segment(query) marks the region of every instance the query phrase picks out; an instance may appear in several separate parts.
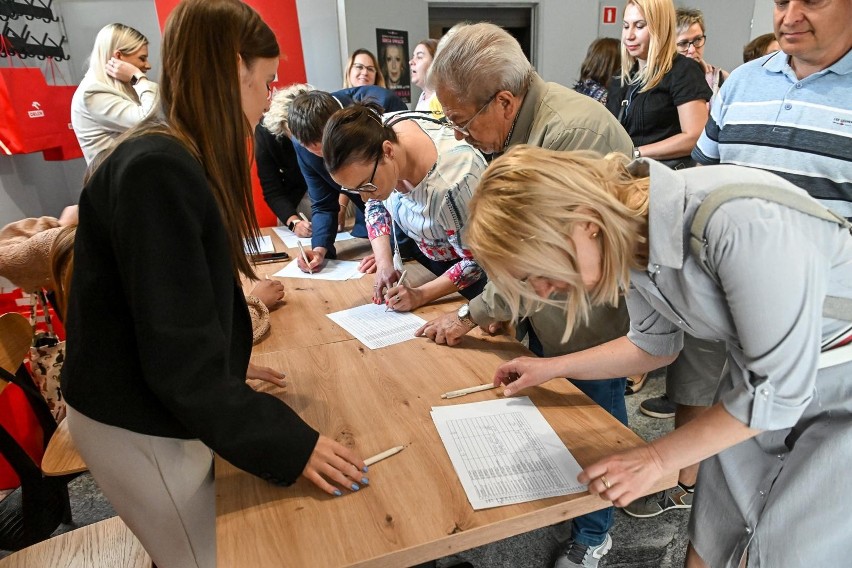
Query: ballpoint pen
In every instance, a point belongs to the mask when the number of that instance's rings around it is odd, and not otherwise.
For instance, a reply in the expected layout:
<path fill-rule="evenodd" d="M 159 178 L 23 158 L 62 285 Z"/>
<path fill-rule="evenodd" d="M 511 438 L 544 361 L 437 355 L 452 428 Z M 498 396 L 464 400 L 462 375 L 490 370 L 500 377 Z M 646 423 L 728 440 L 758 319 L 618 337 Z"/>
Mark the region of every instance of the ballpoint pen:
<path fill-rule="evenodd" d="M 309 265 L 309 261 L 306 254 L 305 250 L 300 241 L 296 241 L 297 245 L 299 249 L 302 260 L 304 261 L 307 268 L 308 268 L 309 274 L 313 274 L 312 270 Z"/>
<path fill-rule="evenodd" d="M 403 270 L 399 280 L 396 285 L 397 288 L 401 286 L 402 286 L 404 280 L 406 276 L 407 272 L 406 270 Z M 389 297 L 386 301 L 386 307 L 385 311 L 388 311 L 390 308 L 390 299 Z"/>

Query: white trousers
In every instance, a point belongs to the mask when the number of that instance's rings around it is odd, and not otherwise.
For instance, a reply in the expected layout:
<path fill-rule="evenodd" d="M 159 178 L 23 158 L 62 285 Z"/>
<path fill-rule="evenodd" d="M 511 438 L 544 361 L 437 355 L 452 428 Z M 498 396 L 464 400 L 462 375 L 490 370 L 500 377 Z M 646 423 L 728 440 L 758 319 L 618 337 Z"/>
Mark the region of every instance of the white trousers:
<path fill-rule="evenodd" d="M 95 421 L 76 411 L 69 404 L 67 418 L 73 440 L 99 486 L 118 514 L 140 541 L 158 568 L 216 568 L 215 501 L 212 451 L 200 441 L 148 436 Z"/>

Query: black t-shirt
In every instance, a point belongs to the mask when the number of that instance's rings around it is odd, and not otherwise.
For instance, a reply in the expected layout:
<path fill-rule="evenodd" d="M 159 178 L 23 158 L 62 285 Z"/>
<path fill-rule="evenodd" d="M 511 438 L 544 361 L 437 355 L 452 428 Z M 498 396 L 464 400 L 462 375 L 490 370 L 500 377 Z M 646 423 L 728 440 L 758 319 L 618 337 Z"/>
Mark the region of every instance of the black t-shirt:
<path fill-rule="evenodd" d="M 610 81 L 607 108 L 618 118 L 624 100 L 628 102 L 620 119 L 636 147 L 660 141 L 682 132 L 677 111 L 679 105 L 696 100 L 709 101 L 713 93 L 708 85 L 702 68 L 697 61 L 676 53 L 672 68 L 655 88 L 640 93 L 641 85 L 622 85 L 619 76 Z"/>

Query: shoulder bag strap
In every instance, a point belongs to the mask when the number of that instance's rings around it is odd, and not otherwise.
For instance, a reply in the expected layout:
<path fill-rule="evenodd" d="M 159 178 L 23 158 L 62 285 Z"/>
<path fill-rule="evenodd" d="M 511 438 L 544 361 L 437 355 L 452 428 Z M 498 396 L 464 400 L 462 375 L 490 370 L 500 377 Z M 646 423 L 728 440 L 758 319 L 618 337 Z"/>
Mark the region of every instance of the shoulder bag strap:
<path fill-rule="evenodd" d="M 852 223 L 821 205 L 814 200 L 799 194 L 781 190 L 770 186 L 746 184 L 732 184 L 718 189 L 709 194 L 699 207 L 693 219 L 690 230 L 690 249 L 708 275 L 719 283 L 707 262 L 705 231 L 710 218 L 722 204 L 735 199 L 748 198 L 756 198 L 775 203 L 841 226 L 852 234 Z M 852 299 L 832 296 L 826 296 L 823 306 L 823 316 L 852 322 Z"/>

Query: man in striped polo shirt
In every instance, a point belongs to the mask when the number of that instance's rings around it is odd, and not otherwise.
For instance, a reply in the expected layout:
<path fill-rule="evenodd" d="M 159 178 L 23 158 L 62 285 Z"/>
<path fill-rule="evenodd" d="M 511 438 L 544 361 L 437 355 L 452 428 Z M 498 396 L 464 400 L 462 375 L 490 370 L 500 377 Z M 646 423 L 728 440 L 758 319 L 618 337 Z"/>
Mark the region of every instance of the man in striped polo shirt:
<path fill-rule="evenodd" d="M 774 16 L 775 31 L 781 50 L 748 63 L 734 70 L 713 101 L 709 120 L 691 156 L 701 164 L 727 163 L 755 167 L 773 172 L 803 188 L 829 208 L 846 217 L 852 216 L 852 71 L 852 0 L 792 0 L 776 2 Z"/>
<path fill-rule="evenodd" d="M 735 164 L 768 170 L 803 188 L 834 212 L 852 218 L 852 25 L 852 0 L 775 0 L 774 28 L 781 50 L 745 64 L 734 70 L 711 102 L 710 117 L 691 157 L 701 164 Z M 704 412 L 713 403 L 714 377 L 720 376 L 726 356 L 723 346 L 686 337 L 684 349 L 675 364 L 693 369 L 685 374 L 693 380 L 667 385 L 667 395 L 642 401 L 642 413 L 660 417 L 674 414 L 676 427 L 681 427 Z M 630 515 L 640 517 L 655 516 L 668 510 L 691 507 L 693 489 L 698 470 L 697 465 L 681 470 L 678 485 L 664 492 L 635 501 L 623 509 Z"/>

